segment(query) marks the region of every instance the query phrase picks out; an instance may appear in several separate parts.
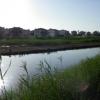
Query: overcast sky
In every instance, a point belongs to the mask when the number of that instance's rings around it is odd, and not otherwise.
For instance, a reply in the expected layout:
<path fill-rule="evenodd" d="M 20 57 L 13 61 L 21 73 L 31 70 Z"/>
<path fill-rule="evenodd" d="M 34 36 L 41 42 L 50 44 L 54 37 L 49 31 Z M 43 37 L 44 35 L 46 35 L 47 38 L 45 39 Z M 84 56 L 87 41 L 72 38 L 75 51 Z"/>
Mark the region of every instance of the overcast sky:
<path fill-rule="evenodd" d="M 100 32 L 100 0 L 0 0 L 0 26 L 9 28 L 12 27 L 16 26 L 17 27 L 21 27 L 27 29 L 32 29 L 41 27 L 42 28 L 54 28 L 58 29 L 75 30 L 81 30 L 90 31 L 99 30 Z"/>

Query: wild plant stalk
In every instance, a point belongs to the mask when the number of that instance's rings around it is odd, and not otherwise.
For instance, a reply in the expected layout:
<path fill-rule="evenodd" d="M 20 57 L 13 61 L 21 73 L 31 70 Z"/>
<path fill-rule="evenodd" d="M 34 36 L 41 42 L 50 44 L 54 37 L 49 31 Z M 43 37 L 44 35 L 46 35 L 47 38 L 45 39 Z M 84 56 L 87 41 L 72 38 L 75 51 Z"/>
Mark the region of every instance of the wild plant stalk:
<path fill-rule="evenodd" d="M 60 60 L 61 65 L 59 66 L 63 67 L 63 57 L 61 56 L 59 57 L 58 58 L 59 62 Z"/>
<path fill-rule="evenodd" d="M 0 76 L 3 84 L 3 88 L 2 93 L 5 95 L 5 99 L 7 100 L 7 92 L 4 80 L 4 78 L 8 71 L 11 65 L 11 60 L 8 67 L 4 73 L 3 75 L 2 71 L 1 66 L 2 59 L 0 59 Z"/>

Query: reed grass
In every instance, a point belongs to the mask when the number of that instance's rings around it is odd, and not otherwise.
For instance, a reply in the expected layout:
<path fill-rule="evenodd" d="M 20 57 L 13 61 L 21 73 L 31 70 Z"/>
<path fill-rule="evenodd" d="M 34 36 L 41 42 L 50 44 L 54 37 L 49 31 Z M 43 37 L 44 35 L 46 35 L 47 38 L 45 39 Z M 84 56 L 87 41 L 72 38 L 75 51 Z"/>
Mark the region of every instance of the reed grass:
<path fill-rule="evenodd" d="M 61 71 L 55 68 L 53 70 L 51 66 L 45 61 L 45 62 L 46 63 L 40 62 L 40 74 L 34 75 L 31 78 L 30 76 L 26 66 L 26 63 L 23 67 L 24 71 L 25 69 L 26 74 L 20 76 L 20 78 L 18 86 L 16 90 L 6 91 L 5 90 L 7 98 L 6 96 L 6 99 L 4 94 L 2 97 L 1 95 L 0 100 L 99 100 L 100 96 L 100 55 L 97 55 L 96 57 L 89 59 L 91 58 L 88 58 L 80 63 L 80 64 L 72 66 L 62 71 Z M 63 59 L 61 58 L 60 58 L 61 60 Z"/>

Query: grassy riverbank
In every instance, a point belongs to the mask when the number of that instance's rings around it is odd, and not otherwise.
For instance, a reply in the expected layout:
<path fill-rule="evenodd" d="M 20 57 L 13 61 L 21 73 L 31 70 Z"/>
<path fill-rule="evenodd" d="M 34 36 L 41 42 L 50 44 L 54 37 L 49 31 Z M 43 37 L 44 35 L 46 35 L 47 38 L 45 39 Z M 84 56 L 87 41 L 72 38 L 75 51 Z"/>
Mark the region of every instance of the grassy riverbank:
<path fill-rule="evenodd" d="M 52 70 L 50 65 L 46 62 L 45 61 L 45 65 L 42 61 L 40 64 L 40 72 L 44 74 L 40 75 L 36 75 L 31 78 L 30 79 L 29 74 L 26 67 L 24 65 L 23 67 L 26 73 L 26 76 L 21 76 L 20 78 L 20 82 L 16 91 L 11 91 L 4 93 L 4 97 L 2 99 L 0 96 L 0 100 L 99 100 L 100 96 L 100 55 L 99 55 L 94 58 L 88 59 L 87 59 L 79 64 L 71 67 L 71 68 L 63 70 L 65 71 L 60 71 L 60 72 L 56 69 Z"/>
<path fill-rule="evenodd" d="M 44 37 L 38 38 L 33 37 L 27 38 L 11 38 L 1 39 L 0 41 L 0 45 L 36 45 L 34 46 L 41 45 L 54 45 L 69 44 L 84 43 L 94 43 L 94 42 L 98 43 L 99 42 L 100 44 L 100 37 L 98 36 L 83 37 L 81 36 L 71 36 L 67 37 L 53 37 L 55 38 L 46 37 L 42 38 Z"/>
<path fill-rule="evenodd" d="M 70 37 L 56 37 L 52 38 L 48 37 L 42 38 L 44 37 L 38 38 L 33 37 L 27 38 L 11 38 L 1 39 L 0 42 L 0 54 L 5 55 L 18 54 L 33 53 L 48 52 L 60 50 L 71 49 L 87 48 L 92 47 L 100 47 L 100 37 L 98 36 L 99 37 L 95 36 L 86 37 L 78 36 L 70 36 L 72 37 L 68 36 Z"/>

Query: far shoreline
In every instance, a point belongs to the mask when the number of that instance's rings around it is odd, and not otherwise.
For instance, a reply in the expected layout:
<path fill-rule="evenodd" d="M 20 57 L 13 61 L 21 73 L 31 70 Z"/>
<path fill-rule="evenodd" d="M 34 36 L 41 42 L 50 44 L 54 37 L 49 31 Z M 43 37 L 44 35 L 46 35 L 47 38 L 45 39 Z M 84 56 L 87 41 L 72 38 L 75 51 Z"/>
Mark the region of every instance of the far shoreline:
<path fill-rule="evenodd" d="M 100 47 L 100 43 L 80 43 L 78 44 L 69 44 L 55 45 L 48 45 L 50 46 L 46 45 L 41 45 L 43 46 L 39 45 L 41 46 L 29 45 L 8 45 L 10 46 L 4 45 L 6 46 L 2 45 L 0 47 L 0 55 L 10 55 L 25 54 L 40 53 L 48 53 L 58 51 L 67 50 L 78 49 L 91 48 L 96 47 Z"/>

